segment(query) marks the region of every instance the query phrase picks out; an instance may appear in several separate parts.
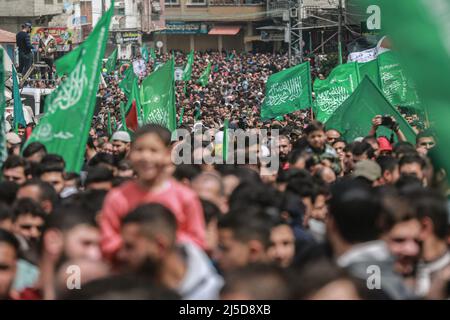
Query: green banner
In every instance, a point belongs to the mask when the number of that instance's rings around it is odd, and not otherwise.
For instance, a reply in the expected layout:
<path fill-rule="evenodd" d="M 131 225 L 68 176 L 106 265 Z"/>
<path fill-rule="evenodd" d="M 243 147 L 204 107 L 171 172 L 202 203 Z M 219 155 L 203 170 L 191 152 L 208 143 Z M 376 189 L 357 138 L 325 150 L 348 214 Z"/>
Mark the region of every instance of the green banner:
<path fill-rule="evenodd" d="M 12 66 L 12 72 L 13 88 L 14 106 L 13 123 L 13 127 L 16 128 L 18 127 L 18 124 L 20 124 L 25 127 L 26 127 L 26 123 L 23 112 L 23 107 L 20 94 L 19 84 L 16 70 L 14 66 Z"/>
<path fill-rule="evenodd" d="M 45 145 L 48 152 L 61 155 L 65 159 L 67 172 L 79 172 L 82 166 L 85 152 L 85 147 L 88 137 L 96 102 L 96 95 L 100 80 L 100 73 L 107 40 L 110 21 L 114 10 L 114 1 L 112 1 L 111 7 L 102 17 L 86 40 L 79 46 L 79 50 L 75 51 L 76 59 L 69 57 L 73 53 L 68 53 L 67 61 L 72 61 L 76 65 L 67 67 L 71 71 L 68 76 L 45 100 L 46 112 L 26 144 L 37 141 Z"/>
<path fill-rule="evenodd" d="M 140 90 L 140 94 L 144 117 L 144 123 L 156 123 L 164 126 L 172 132 L 176 129 L 175 91 L 174 88 L 174 59 L 172 58 L 157 70 L 143 80 Z"/>
<path fill-rule="evenodd" d="M 116 66 L 118 53 L 118 49 L 116 47 L 114 50 L 108 58 L 108 59 L 105 66 L 107 74 L 109 74 L 114 71 Z"/>
<path fill-rule="evenodd" d="M 261 119 L 272 119 L 278 116 L 294 112 L 301 109 L 306 109 L 312 107 L 311 85 L 310 66 L 309 61 L 274 74 L 270 76 L 266 84 L 266 94 L 264 102 L 261 108 Z"/>
<path fill-rule="evenodd" d="M 394 108 L 384 96 L 380 90 L 368 77 L 365 77 L 354 92 L 333 114 L 326 123 L 326 127 L 338 130 L 346 140 L 350 142 L 359 137 L 364 137 L 368 135 L 372 126 L 372 119 L 377 115 L 387 115 L 394 116 L 401 130 L 409 142 L 415 143 L 415 133 L 398 111 Z M 390 138 L 392 131 L 380 125 L 377 132 L 378 137 L 383 135 Z"/>
<path fill-rule="evenodd" d="M 194 59 L 194 52 L 192 49 L 187 58 L 187 63 L 184 69 L 183 74 L 183 81 L 187 81 L 191 80 L 192 70 Z"/>
<path fill-rule="evenodd" d="M 198 83 L 203 87 L 207 85 L 209 81 L 209 77 L 211 72 L 211 62 L 209 62 L 206 69 L 204 71 L 201 75 L 199 79 L 198 78 Z"/>
<path fill-rule="evenodd" d="M 334 112 L 355 90 L 360 82 L 358 66 L 357 62 L 342 64 L 333 69 L 327 79 L 323 80 L 315 80 L 314 85 L 315 100 L 314 105 L 315 116 L 318 121 L 325 122 L 332 116 Z"/>
<path fill-rule="evenodd" d="M 134 81 L 137 77 L 134 72 L 133 67 L 131 64 L 126 71 L 123 79 L 119 84 L 119 88 L 124 92 L 127 97 L 129 97 L 131 93 L 132 88 Z"/>

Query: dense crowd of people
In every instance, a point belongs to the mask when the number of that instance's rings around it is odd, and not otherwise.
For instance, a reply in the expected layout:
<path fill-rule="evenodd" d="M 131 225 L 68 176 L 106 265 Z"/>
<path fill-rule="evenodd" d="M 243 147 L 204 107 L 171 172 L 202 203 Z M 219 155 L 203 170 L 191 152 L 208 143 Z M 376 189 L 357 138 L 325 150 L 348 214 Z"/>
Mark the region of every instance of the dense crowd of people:
<path fill-rule="evenodd" d="M 177 83 L 177 115 L 179 126 L 193 136 L 198 132 L 224 132 L 224 119 L 229 119 L 229 129 L 242 129 L 257 134 L 266 129 L 273 134 L 262 140 L 249 139 L 244 147 L 231 139 L 228 158 L 271 153 L 279 162 L 275 169 L 267 170 L 273 163 L 262 162 L 235 164 L 211 164 L 202 160 L 205 153 L 223 152 L 223 138 L 214 140 L 212 150 L 191 140 L 174 140 L 167 128 L 147 123 L 132 134 L 121 129 L 120 101 L 126 102 L 126 96 L 118 86 L 123 74 L 104 74 L 105 84 L 99 88 L 99 104 L 86 147 L 85 162 L 80 174 L 66 172 L 62 156 L 49 153 L 41 143 L 32 143 L 20 151 L 28 132 L 24 128 L 8 133 L 8 157 L 1 167 L 3 178 L 0 187 L 0 298 L 7 299 L 447 299 L 450 280 L 450 231 L 446 176 L 431 156 L 438 146 L 432 131 L 418 127 L 415 145 L 406 141 L 396 125 L 391 125 L 397 140 L 377 135 L 381 116 L 374 117 L 371 131 L 356 141 L 346 141 L 340 132 L 314 120 L 310 110 L 299 111 L 268 121 L 262 121 L 259 116 L 267 78 L 288 66 L 287 55 L 195 52 L 192 78 L 185 90 L 183 81 Z M 193 163 L 173 164 L 173 149 L 190 143 Z M 211 61 L 212 71 L 207 87 L 195 82 Z M 108 109 L 117 124 L 115 132 L 109 138 L 107 118 Z M 177 66 L 186 62 L 185 54 L 175 53 Z M 162 54 L 156 60 L 160 63 L 167 60 L 171 54 Z M 153 70 L 156 61 L 149 60 L 147 74 Z M 409 115 L 409 123 L 418 120 Z"/>

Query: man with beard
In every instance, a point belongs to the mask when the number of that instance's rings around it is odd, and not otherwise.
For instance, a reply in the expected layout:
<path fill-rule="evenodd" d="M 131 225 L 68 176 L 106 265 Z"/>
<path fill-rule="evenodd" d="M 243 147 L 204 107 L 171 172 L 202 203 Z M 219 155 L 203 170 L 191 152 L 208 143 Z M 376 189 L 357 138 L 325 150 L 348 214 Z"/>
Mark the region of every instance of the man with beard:
<path fill-rule="evenodd" d="M 129 133 L 124 131 L 117 131 L 112 135 L 111 139 L 113 146 L 113 154 L 117 161 L 117 162 L 122 160 L 126 158 L 127 157 L 130 150 L 131 139 Z"/>
<path fill-rule="evenodd" d="M 288 165 L 288 156 L 292 149 L 292 145 L 289 138 L 288 137 L 284 135 L 280 135 L 278 140 L 278 144 L 280 161 L 280 165 L 282 169 L 287 169 L 286 165 Z"/>
<path fill-rule="evenodd" d="M 17 267 L 17 263 L 19 247 L 19 244 L 14 236 L 6 230 L 0 229 L 0 293 L 0 300 L 11 299 L 11 290 L 14 278 L 16 273 Z"/>
<path fill-rule="evenodd" d="M 151 277 L 157 282 L 176 291 L 185 299 L 217 299 L 223 282 L 221 277 L 216 272 L 205 253 L 194 243 L 186 241 L 176 244 L 177 220 L 172 212 L 160 204 L 153 203 L 140 206 L 123 218 L 121 231 L 123 243 L 117 256 L 118 261 L 125 270 Z"/>

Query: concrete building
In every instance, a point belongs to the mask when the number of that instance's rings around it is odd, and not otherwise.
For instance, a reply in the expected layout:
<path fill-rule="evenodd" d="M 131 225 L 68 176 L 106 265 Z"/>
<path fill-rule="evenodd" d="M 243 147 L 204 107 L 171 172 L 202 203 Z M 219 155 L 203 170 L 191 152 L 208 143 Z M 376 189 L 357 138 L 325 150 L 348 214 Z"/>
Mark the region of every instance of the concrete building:
<path fill-rule="evenodd" d="M 166 21 L 165 30 L 154 33 L 153 41 L 163 41 L 165 51 L 175 49 L 186 51 L 193 49 L 198 50 L 225 50 L 250 51 L 258 47 L 263 47 L 267 44 L 262 42 L 257 28 L 267 24 L 266 4 L 265 0 L 165 0 L 165 12 L 164 17 Z"/>
<path fill-rule="evenodd" d="M 0 0 L 0 28 L 15 33 L 20 31 L 21 26 L 24 22 L 31 21 L 34 25 L 47 26 L 48 24 L 54 16 L 59 15 L 63 13 L 63 0 Z"/>

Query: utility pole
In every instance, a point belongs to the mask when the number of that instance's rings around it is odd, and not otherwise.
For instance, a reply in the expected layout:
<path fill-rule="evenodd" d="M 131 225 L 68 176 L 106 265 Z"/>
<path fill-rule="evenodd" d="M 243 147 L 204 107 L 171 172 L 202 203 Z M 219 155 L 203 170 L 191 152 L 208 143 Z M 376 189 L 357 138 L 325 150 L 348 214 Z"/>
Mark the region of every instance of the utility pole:
<path fill-rule="evenodd" d="M 339 0 L 338 15 L 338 54 L 339 64 L 341 64 L 343 63 L 342 54 L 342 17 L 343 11 L 342 4 L 342 0 Z"/>
<path fill-rule="evenodd" d="M 303 0 L 298 0 L 298 16 L 299 40 L 299 44 L 298 42 L 299 48 L 299 63 L 302 63 L 303 61 L 303 32 L 302 28 L 303 24 L 302 25 L 303 17 Z"/>

